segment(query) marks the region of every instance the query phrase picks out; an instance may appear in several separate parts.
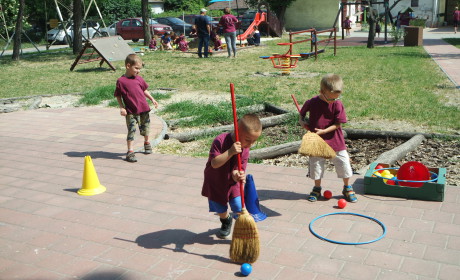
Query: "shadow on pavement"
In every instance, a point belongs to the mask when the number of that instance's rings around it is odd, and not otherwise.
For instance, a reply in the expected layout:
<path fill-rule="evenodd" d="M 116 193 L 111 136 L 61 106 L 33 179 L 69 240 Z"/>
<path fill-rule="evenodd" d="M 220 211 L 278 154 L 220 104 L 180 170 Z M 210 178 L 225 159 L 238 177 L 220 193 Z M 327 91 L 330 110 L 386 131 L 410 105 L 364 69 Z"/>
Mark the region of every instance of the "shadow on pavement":
<path fill-rule="evenodd" d="M 83 158 L 88 155 L 93 159 L 101 158 L 110 159 L 122 159 L 126 155 L 123 153 L 114 153 L 102 151 L 92 151 L 80 152 L 73 151 L 69 152 L 66 152 L 63 154 L 69 157 L 79 157 Z"/>
<path fill-rule="evenodd" d="M 135 243 L 146 249 L 166 249 L 174 251 L 172 252 L 185 253 L 200 256 L 204 258 L 230 263 L 230 259 L 221 256 L 215 255 L 200 254 L 188 251 L 184 249 L 184 245 L 202 244 L 206 245 L 223 244 L 230 245 L 231 240 L 215 239 L 211 236 L 215 234 L 215 230 L 209 230 L 205 232 L 197 234 L 187 230 L 181 229 L 168 229 L 141 235 L 134 241 L 115 237 L 114 239 Z M 168 248 L 167 245 L 174 245 L 174 248 Z"/>

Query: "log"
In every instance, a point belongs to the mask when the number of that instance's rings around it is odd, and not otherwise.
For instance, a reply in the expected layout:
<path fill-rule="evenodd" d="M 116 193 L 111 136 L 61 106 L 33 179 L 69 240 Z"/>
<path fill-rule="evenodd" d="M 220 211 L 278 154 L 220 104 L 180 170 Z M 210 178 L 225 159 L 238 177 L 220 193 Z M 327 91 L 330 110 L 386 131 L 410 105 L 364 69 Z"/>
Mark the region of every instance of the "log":
<path fill-rule="evenodd" d="M 296 141 L 273 146 L 272 146 L 260 149 L 252 150 L 250 152 L 250 159 L 255 159 L 259 160 L 273 158 L 281 156 L 288 154 L 297 153 L 297 152 L 302 141 Z"/>
<path fill-rule="evenodd" d="M 178 140 L 181 142 L 187 142 L 192 141 L 199 137 L 206 135 L 214 135 L 218 133 L 233 131 L 233 125 L 225 125 L 223 126 L 215 127 L 202 129 L 179 133 L 166 134 L 165 139 L 173 138 Z M 261 121 L 263 128 L 275 126 L 279 124 L 283 123 L 290 119 L 292 114 L 290 113 L 280 115 L 263 118 L 262 117 Z"/>
<path fill-rule="evenodd" d="M 416 149 L 426 138 L 421 134 L 419 134 L 414 136 L 409 140 L 402 144 L 388 151 L 381 154 L 375 161 L 392 165 L 397 161 L 405 157 L 407 153 L 408 153 Z M 365 166 L 367 167 L 361 168 L 358 172 L 358 174 L 365 174 L 369 167 L 370 166 Z"/>

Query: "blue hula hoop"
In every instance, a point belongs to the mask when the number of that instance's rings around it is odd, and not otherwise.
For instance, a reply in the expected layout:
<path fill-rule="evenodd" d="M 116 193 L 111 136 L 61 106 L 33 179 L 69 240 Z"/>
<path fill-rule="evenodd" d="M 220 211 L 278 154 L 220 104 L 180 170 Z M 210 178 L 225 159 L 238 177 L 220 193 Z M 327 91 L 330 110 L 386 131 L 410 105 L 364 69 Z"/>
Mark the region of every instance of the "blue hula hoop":
<path fill-rule="evenodd" d="M 382 222 L 375 218 L 368 216 L 360 214 L 348 212 L 333 212 L 335 213 L 330 213 L 319 216 L 314 219 L 310 222 L 309 227 L 310 232 L 318 238 L 329 242 L 338 244 L 347 245 L 359 245 L 372 243 L 377 241 L 383 238 L 386 234 L 386 228 L 384 224 Z M 331 215 L 353 215 L 366 218 L 371 220 L 377 223 L 382 227 L 383 231 L 382 235 L 379 237 L 373 240 L 361 242 L 345 242 L 332 240 L 324 237 L 318 234 L 314 231 L 312 226 L 315 221 L 319 219 Z"/>

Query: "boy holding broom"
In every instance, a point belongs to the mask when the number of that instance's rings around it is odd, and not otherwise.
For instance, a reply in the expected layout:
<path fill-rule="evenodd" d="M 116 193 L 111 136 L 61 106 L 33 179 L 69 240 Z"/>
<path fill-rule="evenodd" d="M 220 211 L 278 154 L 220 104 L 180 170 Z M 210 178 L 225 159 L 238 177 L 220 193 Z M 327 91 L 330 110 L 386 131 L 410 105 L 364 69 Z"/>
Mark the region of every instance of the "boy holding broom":
<path fill-rule="evenodd" d="M 204 181 L 202 189 L 202 195 L 208 198 L 209 208 L 209 212 L 216 212 L 219 216 L 221 224 L 221 229 L 216 233 L 217 237 L 223 239 L 227 238 L 230 234 L 232 223 L 232 218 L 228 211 L 228 203 L 234 213 L 238 213 L 242 211 L 241 196 L 239 185 L 240 180 L 245 184 L 245 173 L 251 145 L 258 139 L 262 132 L 262 125 L 258 117 L 253 114 L 245 114 L 238 122 L 238 129 L 240 142 L 235 142 L 235 132 L 223 133 L 215 138 L 210 149 L 209 156 L 204 172 Z M 238 171 L 238 164 L 236 155 L 241 153 L 242 171 Z"/>
<path fill-rule="evenodd" d="M 319 95 L 307 100 L 302 107 L 300 111 L 300 121 L 301 126 L 320 136 L 336 153 L 336 157 L 331 160 L 335 167 L 338 177 L 343 179 L 344 184 L 342 192 L 348 202 L 357 202 L 357 197 L 351 185 L 349 185 L 349 180 L 352 175 L 352 171 L 349 156 L 347 152 L 341 124 L 347 122 L 347 119 L 344 107 L 340 99 L 342 93 L 343 81 L 340 76 L 333 74 L 328 74 L 321 79 Z M 321 197 L 321 180 L 324 174 L 325 168 L 325 158 L 321 157 L 309 157 L 309 177 L 314 180 L 314 187 L 308 197 L 308 201 L 315 202 Z M 309 123 L 307 124 L 304 120 L 307 112 L 309 112 Z"/>

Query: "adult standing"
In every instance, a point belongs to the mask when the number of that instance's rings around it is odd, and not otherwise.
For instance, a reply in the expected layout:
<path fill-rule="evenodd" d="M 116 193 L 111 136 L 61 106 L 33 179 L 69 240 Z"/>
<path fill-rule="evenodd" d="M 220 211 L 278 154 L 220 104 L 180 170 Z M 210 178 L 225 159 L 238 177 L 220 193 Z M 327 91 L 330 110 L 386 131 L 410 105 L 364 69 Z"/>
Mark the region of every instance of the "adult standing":
<path fill-rule="evenodd" d="M 227 45 L 228 57 L 229 58 L 231 57 L 233 52 L 233 57 L 236 57 L 236 24 L 238 23 L 238 19 L 233 15 L 232 16 L 231 11 L 228 7 L 224 9 L 224 15 L 220 18 L 219 25 L 220 26 L 222 26 L 223 30 L 224 37 Z"/>
<path fill-rule="evenodd" d="M 453 13 L 453 20 L 454 30 L 454 34 L 456 34 L 457 33 L 458 25 L 460 21 L 460 12 L 458 7 L 455 7 L 455 9 Z"/>
<path fill-rule="evenodd" d="M 197 32 L 198 37 L 199 41 L 198 48 L 198 55 L 201 59 L 203 56 L 206 58 L 208 57 L 211 28 L 209 17 L 207 16 L 206 15 L 207 10 L 203 8 L 200 11 L 200 16 L 196 17 L 194 27 Z M 204 48 L 204 52 L 202 52 L 203 46 Z"/>

